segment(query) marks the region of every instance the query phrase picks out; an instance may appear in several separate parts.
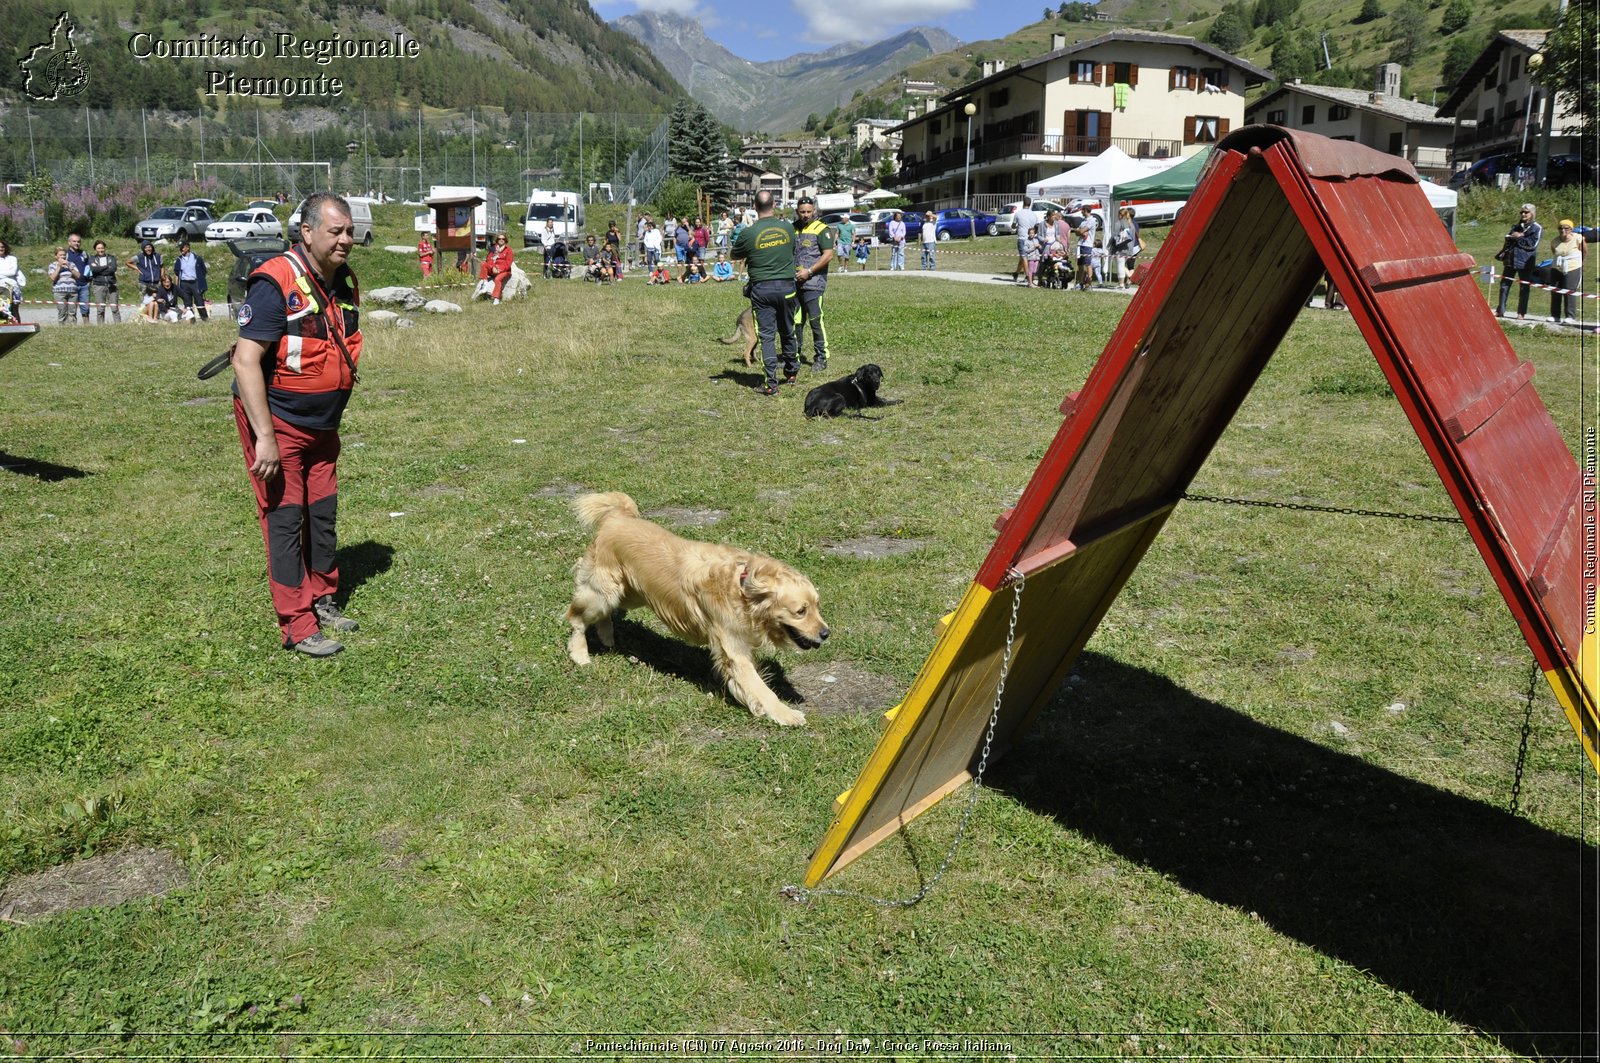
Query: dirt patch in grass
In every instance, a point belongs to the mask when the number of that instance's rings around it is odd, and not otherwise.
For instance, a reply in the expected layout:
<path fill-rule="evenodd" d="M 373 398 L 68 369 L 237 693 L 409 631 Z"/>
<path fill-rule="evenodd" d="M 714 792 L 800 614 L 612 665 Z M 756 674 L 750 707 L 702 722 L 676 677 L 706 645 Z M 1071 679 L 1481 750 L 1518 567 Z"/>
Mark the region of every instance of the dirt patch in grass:
<path fill-rule="evenodd" d="M 785 670 L 789 683 L 804 699 L 802 707 L 806 712 L 824 715 L 872 714 L 886 711 L 899 701 L 903 693 L 901 684 L 892 678 L 867 671 L 844 660 L 824 663 L 805 663 Z"/>
<path fill-rule="evenodd" d="M 143 897 L 158 896 L 188 884 L 190 877 L 180 861 L 169 851 L 153 848 L 138 848 L 87 858 L 15 879 L 0 891 L 0 912 L 16 919 L 39 917 L 86 907 L 110 907 Z"/>
<path fill-rule="evenodd" d="M 717 524 L 729 515 L 727 510 L 678 507 L 664 507 L 653 511 L 646 516 L 659 523 L 680 526 L 701 527 Z"/>
<path fill-rule="evenodd" d="M 200 396 L 185 401 L 180 404 L 183 406 L 197 406 L 208 405 L 219 400 L 213 396 Z"/>
<path fill-rule="evenodd" d="M 419 497 L 427 499 L 445 496 L 457 497 L 466 495 L 465 489 L 460 487 L 441 483 L 432 483 L 421 488 L 417 493 Z"/>
<path fill-rule="evenodd" d="M 588 490 L 581 485 L 568 482 L 557 482 L 545 486 L 533 492 L 532 497 L 537 498 L 572 498 L 584 493 Z"/>
<path fill-rule="evenodd" d="M 876 536 L 866 536 L 826 545 L 823 550 L 829 554 L 867 559 L 879 559 L 909 553 L 926 545 L 924 540 L 916 539 L 899 539 Z"/>

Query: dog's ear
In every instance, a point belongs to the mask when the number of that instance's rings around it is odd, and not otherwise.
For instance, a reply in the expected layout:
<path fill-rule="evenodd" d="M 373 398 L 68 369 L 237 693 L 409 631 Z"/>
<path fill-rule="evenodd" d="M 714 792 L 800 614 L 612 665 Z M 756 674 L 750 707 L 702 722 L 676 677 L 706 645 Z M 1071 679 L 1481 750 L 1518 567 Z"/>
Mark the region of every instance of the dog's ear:
<path fill-rule="evenodd" d="M 738 572 L 738 582 L 741 594 L 749 601 L 758 601 L 770 594 L 770 574 L 765 571 L 765 566 L 753 558 L 741 563 Z"/>

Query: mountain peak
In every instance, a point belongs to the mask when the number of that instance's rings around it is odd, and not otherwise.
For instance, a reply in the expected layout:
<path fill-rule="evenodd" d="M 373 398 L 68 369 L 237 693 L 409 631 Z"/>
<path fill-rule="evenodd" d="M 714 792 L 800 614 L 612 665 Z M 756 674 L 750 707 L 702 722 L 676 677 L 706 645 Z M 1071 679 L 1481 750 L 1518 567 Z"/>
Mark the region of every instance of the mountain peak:
<path fill-rule="evenodd" d="M 824 113 L 849 102 L 856 90 L 870 90 L 922 58 L 958 47 L 960 40 L 936 27 L 917 26 L 878 42 L 850 42 L 773 61 L 755 62 L 739 57 L 707 36 L 697 19 L 664 12 L 642 11 L 616 19 L 612 25 L 643 43 L 693 97 L 702 102 L 716 118 L 741 130 L 775 132 L 798 128 L 810 113 Z"/>

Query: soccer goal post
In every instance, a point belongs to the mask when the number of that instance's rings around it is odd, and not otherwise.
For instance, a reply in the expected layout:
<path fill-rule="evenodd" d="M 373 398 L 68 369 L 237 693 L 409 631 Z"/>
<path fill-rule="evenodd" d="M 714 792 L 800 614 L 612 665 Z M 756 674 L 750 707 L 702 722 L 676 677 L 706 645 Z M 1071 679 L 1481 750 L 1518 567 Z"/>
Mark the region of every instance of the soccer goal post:
<path fill-rule="evenodd" d="M 316 161 L 277 161 L 211 162 L 193 162 L 195 180 L 199 181 L 208 176 L 214 176 L 232 191 L 245 196 L 270 196 L 282 190 L 290 200 L 297 201 L 316 191 L 332 190 L 332 163 Z"/>

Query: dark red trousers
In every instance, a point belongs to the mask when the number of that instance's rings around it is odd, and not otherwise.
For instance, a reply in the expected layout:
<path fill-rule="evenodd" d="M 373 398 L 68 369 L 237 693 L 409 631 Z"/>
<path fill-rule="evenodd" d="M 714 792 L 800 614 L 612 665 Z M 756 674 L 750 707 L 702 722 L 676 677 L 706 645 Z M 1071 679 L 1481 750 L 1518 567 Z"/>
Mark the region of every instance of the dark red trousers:
<path fill-rule="evenodd" d="M 303 640 L 320 630 L 312 604 L 319 598 L 337 593 L 338 573 L 336 562 L 337 462 L 341 444 L 337 430 L 311 430 L 292 425 L 274 416 L 272 422 L 280 454 L 281 474 L 267 483 L 250 476 L 268 557 L 271 595 L 286 647 Z M 256 455 L 255 437 L 240 401 L 235 398 L 234 409 L 247 469 L 254 463 Z"/>

